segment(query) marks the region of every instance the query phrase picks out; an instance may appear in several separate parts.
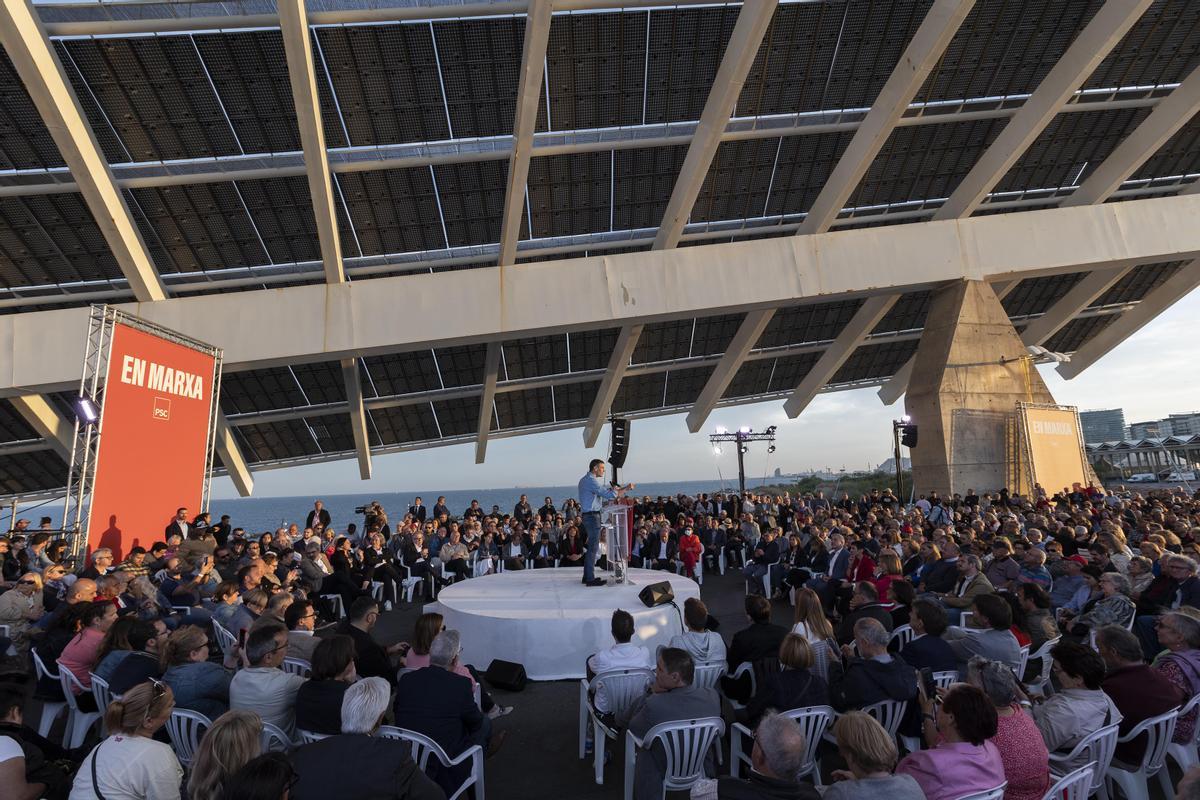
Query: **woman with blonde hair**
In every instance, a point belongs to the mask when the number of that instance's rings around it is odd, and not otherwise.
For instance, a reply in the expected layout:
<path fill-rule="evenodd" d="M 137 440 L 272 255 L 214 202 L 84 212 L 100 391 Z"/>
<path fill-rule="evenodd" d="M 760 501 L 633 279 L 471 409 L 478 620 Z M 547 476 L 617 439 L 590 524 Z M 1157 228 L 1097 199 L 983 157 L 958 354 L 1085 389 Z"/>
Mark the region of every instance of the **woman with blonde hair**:
<path fill-rule="evenodd" d="M 160 657 L 162 664 L 166 669 L 162 679 L 175 693 L 178 707 L 199 712 L 212 719 L 224 714 L 229 709 L 229 689 L 233 673 L 209 660 L 209 642 L 207 634 L 195 625 L 185 625 L 172 632 L 161 648 Z"/>
<path fill-rule="evenodd" d="M 188 800 L 222 800 L 229 778 L 245 764 L 261 753 L 262 720 L 255 712 L 241 710 L 231 710 L 218 717 L 204 735 L 193 760 L 187 790 Z"/>
<path fill-rule="evenodd" d="M 35 572 L 30 572 L 21 576 L 16 582 L 15 588 L 0 596 L 0 624 L 7 624 L 14 647 L 22 654 L 29 649 L 31 626 L 45 615 L 43 603 L 43 580 L 41 575 Z"/>
<path fill-rule="evenodd" d="M 815 673 L 813 651 L 803 637 L 795 633 L 789 633 L 780 646 L 779 658 L 782 671 L 767 673 L 757 691 L 746 707 L 737 712 L 738 721 L 750 727 L 755 726 L 769 707 L 784 711 L 813 706 L 829 705 L 829 690 L 826 680 Z"/>
<path fill-rule="evenodd" d="M 852 711 L 840 715 L 833 728 L 839 754 L 847 765 L 847 770 L 835 770 L 832 774 L 834 783 L 827 788 L 822 800 L 924 800 L 925 796 L 917 782 L 911 776 L 891 774 L 899 756 L 894 738 L 873 718 L 861 711 Z"/>
<path fill-rule="evenodd" d="M 179 800 L 183 771 L 170 745 L 154 739 L 154 735 L 168 720 L 174 707 L 174 696 L 169 686 L 159 681 L 152 680 L 136 686 L 109 704 L 104 720 L 109 736 L 98 744 L 84 760 L 76 775 L 70 796 L 71 800 L 94 800 L 101 797 L 114 798 L 139 798 L 143 800 Z"/>

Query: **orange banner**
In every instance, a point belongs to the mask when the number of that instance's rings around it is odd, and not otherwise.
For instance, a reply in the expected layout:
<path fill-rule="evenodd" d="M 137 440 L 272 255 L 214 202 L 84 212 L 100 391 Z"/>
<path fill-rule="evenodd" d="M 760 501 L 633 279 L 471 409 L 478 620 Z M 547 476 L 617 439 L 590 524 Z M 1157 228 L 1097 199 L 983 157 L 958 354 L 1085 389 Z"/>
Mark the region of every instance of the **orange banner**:
<path fill-rule="evenodd" d="M 1073 409 L 1034 407 L 1024 407 L 1024 424 L 1029 445 L 1033 480 L 1042 486 L 1050 496 L 1063 490 L 1070 491 L 1076 484 L 1086 486 L 1088 482 L 1087 469 L 1079 429 L 1078 413 Z"/>
<path fill-rule="evenodd" d="M 117 562 L 131 546 L 149 547 L 155 541 L 163 539 L 165 528 L 179 507 L 187 507 L 191 515 L 199 513 L 203 496 L 216 367 L 215 356 L 118 322 L 114 324 L 100 419 L 100 439 L 89 511 L 88 552 L 99 547 L 112 547 Z"/>

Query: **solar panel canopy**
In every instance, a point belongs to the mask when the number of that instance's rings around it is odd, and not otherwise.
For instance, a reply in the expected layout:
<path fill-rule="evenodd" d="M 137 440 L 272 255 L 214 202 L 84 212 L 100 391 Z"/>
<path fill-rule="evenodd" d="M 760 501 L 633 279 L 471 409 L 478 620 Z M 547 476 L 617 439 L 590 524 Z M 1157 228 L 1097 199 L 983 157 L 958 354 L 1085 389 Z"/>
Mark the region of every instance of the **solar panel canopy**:
<path fill-rule="evenodd" d="M 58 143 L 23 65 L 27 50 L 48 47 L 130 227 L 167 299 L 322 285 L 329 281 L 328 244 L 336 240 L 344 279 L 352 282 L 493 268 L 511 241 L 515 268 L 575 258 L 634 257 L 662 247 L 707 247 L 796 235 L 829 191 L 907 50 L 937 4 L 929 0 L 807 0 L 772 3 L 618 3 L 581 0 L 523 3 L 309 1 L 297 30 L 269 3 L 34 3 L 43 42 L 8 33 L 0 59 L 0 316 L 135 300 L 125 254 L 113 248 L 109 223 Z M 347 362 L 310 357 L 287 364 L 231 364 L 222 381 L 221 408 L 242 459 L 254 469 L 578 427 L 595 415 L 606 377 L 620 371 L 605 412 L 635 417 L 690 411 L 726 369 L 723 358 L 754 321 L 744 310 L 647 322 L 622 360 L 629 333 L 614 325 L 487 342 L 433 341 L 432 346 L 363 353 Z M 936 216 L 1055 76 L 1068 49 L 1104 21 L 1102 0 L 976 0 L 969 8 L 845 192 L 829 227 L 838 232 L 927 223 Z M 1139 135 L 1200 64 L 1200 3 L 1155 0 L 1145 3 L 990 184 L 973 214 L 1017 214 L 1060 206 Z M 870 291 L 778 307 L 712 396 L 712 406 L 788 397 L 855 320 Z M 823 391 L 882 385 L 914 357 L 936 285 L 905 291 L 823 383 Z M 1200 119 L 1185 118 L 1137 159 L 1101 201 L 1115 203 L 1192 191 L 1200 172 Z M 1052 351 L 1074 353 L 1193 263 L 1172 261 L 1133 264 L 1098 297 L 1072 312 L 1043 344 Z M 65 456 L 10 400 L 0 399 L 0 496 L 35 496 L 65 484 Z M 1082 271 L 1032 277 L 1002 288 L 1004 308 L 1019 330 L 1050 313 L 1090 276 Z M 414 296 L 393 313 L 422 315 L 435 330 L 460 313 L 453 296 Z M 539 56 L 538 82 L 526 86 L 531 46 Z M 305 325 L 285 308 L 272 308 L 284 325 Z M 299 63 L 312 74 L 304 92 L 294 81 Z M 681 203 L 681 225 L 669 235 L 672 203 Z M 53 396 L 54 408 L 69 414 L 70 393 Z M 329 187 L 314 194 L 314 162 Z"/>

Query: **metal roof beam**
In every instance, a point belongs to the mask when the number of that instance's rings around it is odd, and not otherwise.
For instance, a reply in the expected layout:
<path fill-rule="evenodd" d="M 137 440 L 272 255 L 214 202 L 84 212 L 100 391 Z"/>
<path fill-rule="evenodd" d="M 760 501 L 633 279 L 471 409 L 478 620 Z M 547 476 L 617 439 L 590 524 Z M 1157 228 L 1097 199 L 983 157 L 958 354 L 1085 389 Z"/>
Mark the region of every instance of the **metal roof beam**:
<path fill-rule="evenodd" d="M 501 343 L 497 341 L 488 342 L 485 358 L 484 378 L 481 392 L 479 417 L 476 437 L 475 460 L 477 464 L 485 463 L 486 449 L 494 413 L 494 402 L 501 359 Z"/>
<path fill-rule="evenodd" d="M 1090 206 L 982 216 L 950 222 L 930 222 L 660 251 L 532 263 L 515 270 L 488 266 L 470 270 L 396 276 L 338 284 L 319 284 L 181 298 L 116 307 L 224 349 L 226 369 L 233 370 L 518 338 L 718 314 L 729 314 L 846 297 L 919 291 L 956 279 L 999 280 L 1078 272 L 1130 264 L 1200 259 L 1200 194 Z M 0 315 L 0 395 L 36 392 L 77 384 L 90 309 L 76 308 Z M 431 327 L 425 314 L 394 314 L 418 298 L 455 297 L 459 312 Z M 283 326 L 265 307 L 282 308 L 305 325 Z"/>
<path fill-rule="evenodd" d="M 1152 4 L 1154 0 L 1107 0 L 1042 81 L 1029 99 L 1008 123 L 934 217 L 936 221 L 970 216 L 977 210 L 990 190 L 1001 180 L 1109 53 Z"/>
<path fill-rule="evenodd" d="M 789 418 L 796 418 L 807 406 L 826 383 L 832 380 L 837 372 L 895 304 L 901 295 L 894 294 L 870 297 L 865 300 L 860 308 L 793 391 L 784 405 L 784 409 Z"/>
<path fill-rule="evenodd" d="M 167 295 L 140 234 L 66 74 L 30 0 L 12 0 L 0 4 L 0 40 L 76 182 L 77 187 L 137 299 L 143 301 L 161 300 Z"/>
<path fill-rule="evenodd" d="M 553 3 L 549 0 L 530 0 L 525 26 L 520 74 L 513 127 L 513 146 L 508 168 L 501 232 L 499 263 L 502 267 L 515 264 L 530 162 L 541 94 Z"/>
<path fill-rule="evenodd" d="M 1151 292 L 1136 306 L 1122 313 L 1119 318 L 1110 324 L 1073 353 L 1071 361 L 1059 365 L 1057 369 L 1061 376 L 1067 379 L 1075 377 L 1134 334 L 1171 306 L 1200 286 L 1200 260 L 1193 260 L 1178 271 L 1170 278 Z"/>
<path fill-rule="evenodd" d="M 667 250 L 676 248 L 730 120 L 748 73 L 756 57 L 778 4 L 778 0 L 745 0 L 718 69 L 652 245 L 652 250 Z M 584 434 L 585 445 L 593 446 L 629 362 L 627 357 L 621 358 L 623 348 L 632 353 L 641 332 L 641 326 L 622 328 L 621 337 L 626 347 L 615 350 L 609 363 L 609 386 L 603 386 L 595 399 Z"/>
<path fill-rule="evenodd" d="M 628 369 L 630 360 L 643 330 L 643 325 L 635 324 L 622 327 L 589 413 L 583 432 L 585 447 L 589 448 L 594 447 L 605 422 L 618 388 Z"/>
<path fill-rule="evenodd" d="M 345 386 L 352 433 L 361 479 L 370 480 L 372 473 L 371 448 L 367 425 L 360 371 L 357 358 L 341 358 L 340 362 Z"/>
<path fill-rule="evenodd" d="M 215 448 L 228 475 L 241 497 L 247 497 L 251 495 L 253 490 L 253 477 L 246 460 L 236 439 L 233 434 L 230 424 L 224 413 L 219 411 L 216 429 Z"/>
<path fill-rule="evenodd" d="M 66 419 L 43 395 L 16 395 L 9 400 L 20 415 L 45 441 L 47 446 L 59 455 L 66 463 L 70 464 L 75 440 L 75 423 Z"/>
<path fill-rule="evenodd" d="M 916 95 L 974 5 L 975 0 L 937 0 L 926 15 L 866 116 L 861 123 L 813 205 L 796 231 L 797 235 L 825 233 L 835 224 L 849 198 L 911 104 Z M 700 429 L 773 316 L 774 310 L 765 310 L 747 315 L 721 361 L 709 378 L 687 417 L 688 429 L 694 433 Z"/>

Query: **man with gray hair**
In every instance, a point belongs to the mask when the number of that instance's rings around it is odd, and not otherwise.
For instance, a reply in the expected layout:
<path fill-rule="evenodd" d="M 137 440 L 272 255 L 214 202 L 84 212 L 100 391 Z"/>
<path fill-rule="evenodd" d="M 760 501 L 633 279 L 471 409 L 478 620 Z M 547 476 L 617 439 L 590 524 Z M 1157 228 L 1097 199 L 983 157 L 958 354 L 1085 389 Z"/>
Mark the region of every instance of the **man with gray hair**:
<path fill-rule="evenodd" d="M 506 732 L 501 730 L 493 739 L 491 721 L 475 703 L 471 679 L 453 672 L 460 658 L 460 634 L 456 629 L 441 631 L 430 646 L 430 666 L 405 673 L 399 680 L 394 708 L 397 726 L 427 735 L 434 739 L 452 759 L 476 744 L 481 746 L 489 757 L 497 752 L 503 743 Z M 430 774 L 449 795 L 460 785 L 469 767 L 469 761 L 461 767 L 446 769 L 434 765 Z"/>
<path fill-rule="evenodd" d="M 375 736 L 390 700 L 390 686 L 383 678 L 371 677 L 360 680 L 345 691 L 341 707 L 342 734 L 328 737 L 301 747 L 292 754 L 292 764 L 298 779 L 288 795 L 293 800 L 323 800 L 334 797 L 350 800 L 443 800 L 446 794 L 416 766 L 411 757 L 409 744 L 399 740 Z"/>
<path fill-rule="evenodd" d="M 698 782 L 691 791 L 691 800 L 781 800 L 817 800 L 822 796 L 811 783 L 798 781 L 797 775 L 803 765 L 807 744 L 803 731 L 795 720 L 781 714 L 767 713 L 757 725 L 751 757 L 751 770 L 748 778 L 744 780 L 726 776 L 714 781 L 705 779 Z"/>
<path fill-rule="evenodd" d="M 91 555 L 91 566 L 79 573 L 79 577 L 95 580 L 107 575 L 114 569 L 113 564 L 114 558 L 112 550 L 106 547 L 102 547 L 93 551 Z"/>
<path fill-rule="evenodd" d="M 291 739 L 295 739 L 295 701 L 299 688 L 307 681 L 303 677 L 283 671 L 280 667 L 287 653 L 288 643 L 287 628 L 281 624 L 271 623 L 250 631 L 246 642 L 245 653 L 250 666 L 237 672 L 229 685 L 230 708 L 253 711 L 261 717 L 264 723 L 276 725 Z"/>
<path fill-rule="evenodd" d="M 915 699 L 917 692 L 917 672 L 900 659 L 892 657 L 887 651 L 890 635 L 880 621 L 870 618 L 859 619 L 854 628 L 856 656 L 848 644 L 842 648 L 843 655 L 850 660 L 841 678 L 833 682 L 830 687 L 831 705 L 838 711 L 860 709 L 872 704 L 886 700 L 906 702 Z"/>

